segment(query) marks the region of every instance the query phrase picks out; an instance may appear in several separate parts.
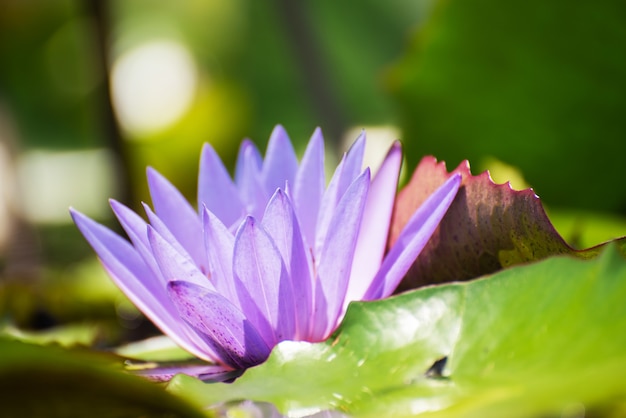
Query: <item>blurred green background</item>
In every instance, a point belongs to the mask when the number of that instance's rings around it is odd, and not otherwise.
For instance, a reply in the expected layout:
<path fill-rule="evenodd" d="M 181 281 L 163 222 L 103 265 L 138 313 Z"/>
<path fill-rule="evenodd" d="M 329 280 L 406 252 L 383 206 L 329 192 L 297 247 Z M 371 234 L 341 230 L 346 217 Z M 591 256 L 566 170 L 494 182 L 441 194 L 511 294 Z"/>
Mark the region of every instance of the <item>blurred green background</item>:
<path fill-rule="evenodd" d="M 156 332 L 107 280 L 86 243 L 71 224 L 67 210 L 70 205 L 114 227 L 106 200 L 113 196 L 132 206 L 149 200 L 145 184 L 145 165 L 156 167 L 194 201 L 199 152 L 202 142 L 210 141 L 231 168 L 241 138 L 250 137 L 263 149 L 274 124 L 283 123 L 300 153 L 316 125 L 324 130 L 331 161 L 356 136 L 355 129 L 368 128 L 370 140 L 403 139 L 409 169 L 426 153 L 448 162 L 448 169 L 469 158 L 475 174 L 490 167 L 497 181 L 515 180 L 515 187 L 532 186 L 546 203 L 558 228 L 569 241 L 584 247 L 626 233 L 626 189 L 623 185 L 626 137 L 626 2 L 615 0 L 588 2 L 522 0 L 363 0 L 356 5 L 328 0 L 308 1 L 185 0 L 181 2 L 100 0 L 0 0 L 0 326 L 10 333 L 14 324 L 23 329 L 43 329 L 76 321 L 86 325 L 77 331 L 87 343 L 114 344 Z"/>

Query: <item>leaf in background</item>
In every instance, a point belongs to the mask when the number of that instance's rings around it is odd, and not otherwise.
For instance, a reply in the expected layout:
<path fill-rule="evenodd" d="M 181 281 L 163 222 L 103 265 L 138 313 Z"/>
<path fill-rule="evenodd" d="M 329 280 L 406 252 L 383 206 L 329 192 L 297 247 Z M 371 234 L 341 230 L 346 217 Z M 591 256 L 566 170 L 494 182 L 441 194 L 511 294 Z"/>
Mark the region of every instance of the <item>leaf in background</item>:
<path fill-rule="evenodd" d="M 552 223 L 562 237 L 573 246 L 578 249 L 591 247 L 603 242 L 609 241 L 621 236 L 626 236 L 626 218 L 624 217 L 605 212 L 587 211 L 581 210 L 547 207 L 546 209 Z"/>
<path fill-rule="evenodd" d="M 574 412 L 618 414 L 625 411 L 626 388 L 623 383 L 626 370 L 626 262 L 613 245 L 594 260 L 581 260 L 568 257 L 555 257 L 530 265 L 514 267 L 480 280 L 429 287 L 375 302 L 351 304 L 341 328 L 325 343 L 284 342 L 278 345 L 266 363 L 250 369 L 232 384 L 207 384 L 185 376 L 177 376 L 169 383 L 168 390 L 202 406 L 243 399 L 274 403 L 283 413 L 304 414 L 332 408 L 357 416 L 388 416 L 483 417 L 576 416 Z"/>
<path fill-rule="evenodd" d="M 15 341 L 0 339 L 0 390 L 2 402 L 2 416 L 43 417 L 170 417 L 174 416 L 195 417 L 204 417 L 202 413 L 192 407 L 186 402 L 166 392 L 160 387 L 143 379 L 123 372 L 117 363 L 100 355 L 75 350 L 71 351 L 53 347 L 43 347 Z"/>
<path fill-rule="evenodd" d="M 469 279 L 492 273 L 504 267 L 542 259 L 553 255 L 566 254 L 587 258 L 597 255 L 598 247 L 577 252 L 565 242 L 550 222 L 537 195 L 530 189 L 515 191 L 507 184 L 494 184 L 487 171 L 475 176 L 471 174 L 468 161 L 463 162 L 451 173 L 447 172 L 445 162 L 438 163 L 434 157 L 425 157 L 419 164 L 410 181 L 397 196 L 390 232 L 389 244 L 393 245 L 402 229 L 410 217 L 426 198 L 453 173 L 461 173 L 463 180 L 459 192 L 431 239 L 407 274 L 398 290 L 409 289 L 429 284 Z"/>
<path fill-rule="evenodd" d="M 420 28 L 409 51 L 394 69 L 390 82 L 401 113 L 408 163 L 413 169 L 422 155 L 433 155 L 454 165 L 466 159 L 478 164 L 487 156 L 519 168 L 548 205 L 621 212 L 626 211 L 626 188 L 622 188 L 626 130 L 624 111 L 626 107 L 626 30 L 626 2 L 618 0 L 602 0 L 594 2 L 569 2 L 533 0 L 441 0 L 435 2 L 430 20 Z"/>
<path fill-rule="evenodd" d="M 193 355 L 176 345 L 172 339 L 165 335 L 161 335 L 142 340 L 129 343 L 119 347 L 114 351 L 119 355 L 128 358 L 145 361 L 180 361 L 194 358 Z"/>
<path fill-rule="evenodd" d="M 16 340 L 28 343 L 41 345 L 56 344 L 63 347 L 84 346 L 91 346 L 96 339 L 99 330 L 98 327 L 92 324 L 70 324 L 36 331 L 32 331 L 20 329 L 12 325 L 0 325 L 0 337 L 9 337 Z"/>

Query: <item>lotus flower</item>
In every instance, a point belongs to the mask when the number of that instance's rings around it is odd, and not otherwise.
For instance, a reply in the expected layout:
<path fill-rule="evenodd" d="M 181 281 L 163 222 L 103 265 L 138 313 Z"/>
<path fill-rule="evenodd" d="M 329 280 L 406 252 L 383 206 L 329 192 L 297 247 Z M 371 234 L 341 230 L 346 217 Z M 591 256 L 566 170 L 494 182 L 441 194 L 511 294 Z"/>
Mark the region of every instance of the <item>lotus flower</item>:
<path fill-rule="evenodd" d="M 138 308 L 180 346 L 199 358 L 222 365 L 228 369 L 242 369 L 262 363 L 275 345 L 284 340 L 323 341 L 336 329 L 350 301 L 379 299 L 390 296 L 437 226 L 458 191 L 460 176 L 453 176 L 416 211 L 392 249 L 385 255 L 386 243 L 401 161 L 400 143 L 392 146 L 375 177 L 371 181 L 369 169 L 362 170 L 366 133 L 361 134 L 341 161 L 327 187 L 324 172 L 324 142 L 319 128 L 314 132 L 300 164 L 284 128 L 278 126 L 272 133 L 264 160 L 251 141 L 243 141 L 238 157 L 234 182 L 211 146 L 206 143 L 201 154 L 198 191 L 198 211 L 194 210 L 177 189 L 156 171 L 148 167 L 147 174 L 154 211 L 144 204 L 149 223 L 119 202 L 111 200 L 112 209 L 129 237 L 130 242 L 71 208 L 75 223 L 96 252 L 108 274 Z"/>

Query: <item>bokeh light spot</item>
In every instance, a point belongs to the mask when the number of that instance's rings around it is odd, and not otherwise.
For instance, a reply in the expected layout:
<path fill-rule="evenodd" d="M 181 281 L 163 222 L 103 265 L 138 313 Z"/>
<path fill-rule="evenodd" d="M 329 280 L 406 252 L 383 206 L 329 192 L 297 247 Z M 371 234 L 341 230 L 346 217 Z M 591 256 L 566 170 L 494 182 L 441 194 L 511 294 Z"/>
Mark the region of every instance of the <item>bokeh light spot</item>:
<path fill-rule="evenodd" d="M 195 62 L 185 45 L 172 40 L 155 40 L 140 45 L 122 54 L 113 64 L 111 75 L 111 84 L 114 108 L 118 119 L 123 128 L 131 133 L 131 137 L 142 137 L 163 130 L 177 121 L 186 113 L 194 99 L 198 77 Z"/>

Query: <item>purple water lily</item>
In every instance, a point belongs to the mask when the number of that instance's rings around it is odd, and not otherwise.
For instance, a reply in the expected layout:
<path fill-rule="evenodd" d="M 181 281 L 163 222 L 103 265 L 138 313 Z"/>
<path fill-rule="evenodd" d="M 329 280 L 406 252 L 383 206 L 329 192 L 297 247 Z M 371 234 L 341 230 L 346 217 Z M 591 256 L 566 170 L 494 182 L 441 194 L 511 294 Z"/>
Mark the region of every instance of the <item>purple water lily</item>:
<path fill-rule="evenodd" d="M 370 169 L 362 170 L 365 136 L 363 132 L 342 159 L 327 188 L 324 171 L 324 146 L 321 130 L 315 130 L 300 164 L 285 130 L 279 125 L 272 133 L 264 160 L 250 140 L 242 143 L 237 161 L 234 183 L 211 145 L 205 144 L 201 155 L 198 192 L 198 211 L 194 210 L 177 189 L 153 169 L 148 169 L 148 179 L 154 210 L 144 204 L 149 223 L 119 202 L 111 200 L 112 209 L 128 235 L 130 242 L 76 211 L 71 210 L 74 221 L 98 255 L 109 275 L 139 309 L 179 345 L 199 358 L 235 369 L 243 369 L 263 362 L 275 345 L 284 340 L 323 341 L 336 329 L 350 301 L 379 299 L 391 295 L 437 226 L 455 196 L 460 183 L 460 176 L 453 176 L 416 211 L 392 249 L 385 256 L 385 247 L 401 162 L 401 150 L 398 142 L 392 146 L 374 178 L 370 180 Z"/>

